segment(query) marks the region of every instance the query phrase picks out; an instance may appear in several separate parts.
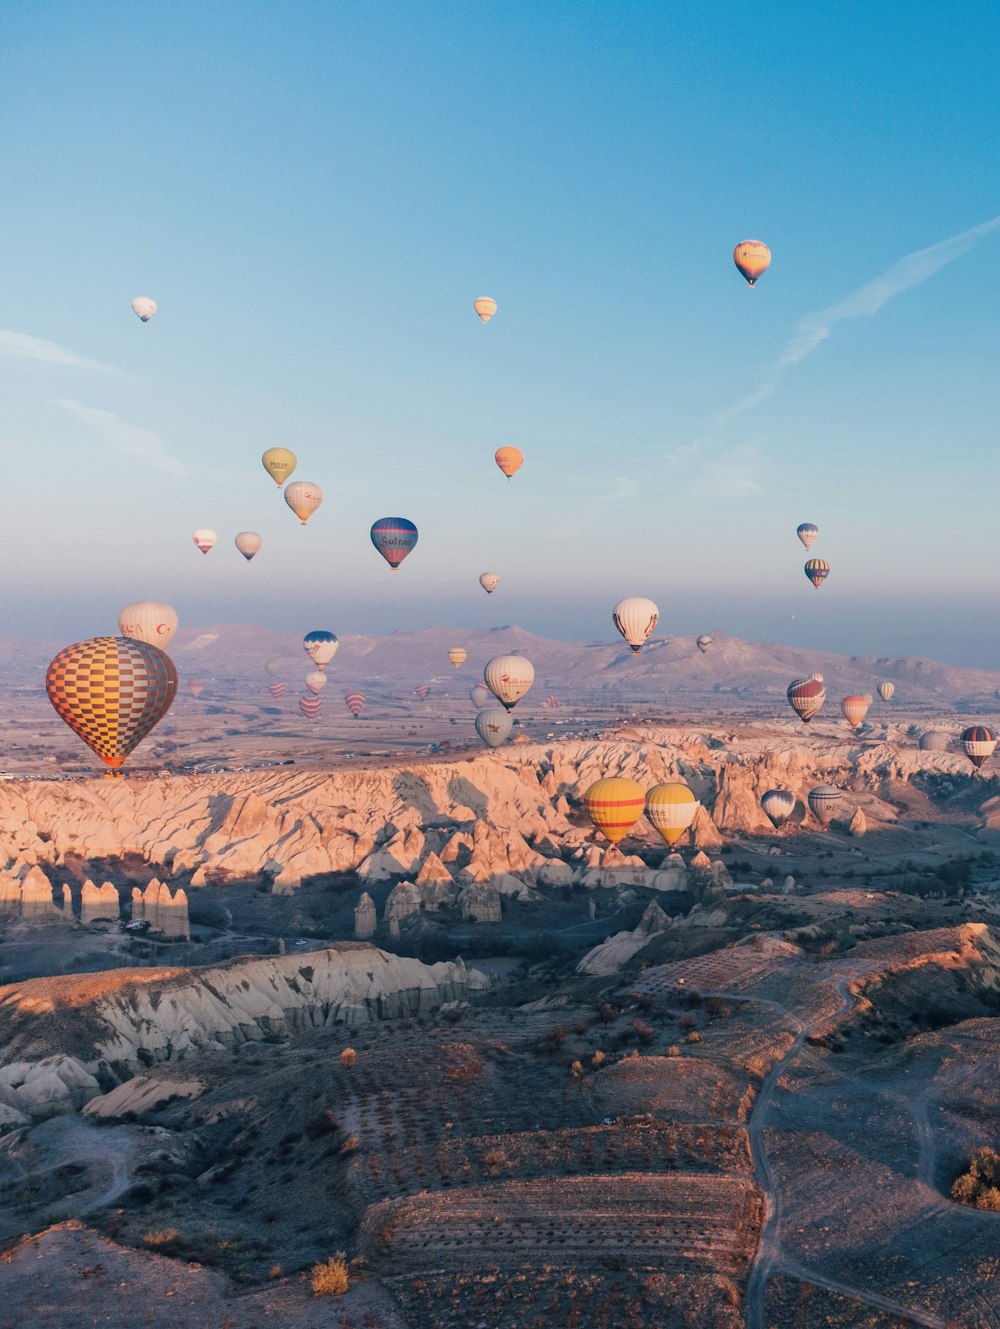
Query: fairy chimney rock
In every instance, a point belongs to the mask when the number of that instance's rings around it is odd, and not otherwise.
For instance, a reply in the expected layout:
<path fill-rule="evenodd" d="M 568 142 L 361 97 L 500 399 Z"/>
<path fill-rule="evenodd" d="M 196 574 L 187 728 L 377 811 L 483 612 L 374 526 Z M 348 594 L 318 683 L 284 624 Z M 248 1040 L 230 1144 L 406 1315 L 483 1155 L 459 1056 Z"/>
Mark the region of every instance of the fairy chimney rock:
<path fill-rule="evenodd" d="M 361 896 L 355 908 L 354 915 L 354 928 L 356 940 L 364 940 L 372 936 L 376 929 L 376 912 L 374 902 L 366 890 Z"/>

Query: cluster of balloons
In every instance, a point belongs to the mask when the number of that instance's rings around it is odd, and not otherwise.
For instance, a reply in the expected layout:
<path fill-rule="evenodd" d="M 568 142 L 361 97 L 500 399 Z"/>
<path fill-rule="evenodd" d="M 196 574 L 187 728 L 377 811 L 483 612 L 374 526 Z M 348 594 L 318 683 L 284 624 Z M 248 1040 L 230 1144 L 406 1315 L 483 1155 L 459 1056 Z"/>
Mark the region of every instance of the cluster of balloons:
<path fill-rule="evenodd" d="M 673 847 L 694 821 L 699 804 L 690 788 L 682 782 L 659 783 L 647 792 L 635 780 L 619 777 L 608 777 L 599 780 L 588 788 L 583 797 L 583 804 L 595 827 L 612 845 L 617 845 L 633 828 L 643 813 L 669 846 Z"/>

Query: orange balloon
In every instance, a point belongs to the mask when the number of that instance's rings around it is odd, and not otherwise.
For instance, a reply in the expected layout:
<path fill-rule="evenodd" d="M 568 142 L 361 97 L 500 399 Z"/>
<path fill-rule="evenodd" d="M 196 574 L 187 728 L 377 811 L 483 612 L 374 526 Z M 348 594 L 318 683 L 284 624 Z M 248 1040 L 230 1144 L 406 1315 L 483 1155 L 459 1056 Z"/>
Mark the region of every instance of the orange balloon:
<path fill-rule="evenodd" d="M 757 240 L 746 240 L 738 244 L 734 250 L 733 257 L 735 265 L 747 281 L 751 288 L 769 266 L 771 261 L 771 253 L 767 245 Z"/>
<path fill-rule="evenodd" d="M 506 446 L 498 449 L 495 454 L 495 462 L 509 480 L 521 466 L 524 459 L 521 450 L 512 446 Z"/>

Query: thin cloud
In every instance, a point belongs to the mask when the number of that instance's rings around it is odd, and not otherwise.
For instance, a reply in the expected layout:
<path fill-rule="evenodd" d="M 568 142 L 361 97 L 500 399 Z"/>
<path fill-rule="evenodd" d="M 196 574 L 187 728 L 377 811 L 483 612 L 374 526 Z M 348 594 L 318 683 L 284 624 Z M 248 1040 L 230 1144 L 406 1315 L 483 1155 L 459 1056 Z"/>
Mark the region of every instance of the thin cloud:
<path fill-rule="evenodd" d="M 120 372 L 112 367 L 82 356 L 54 342 L 9 330 L 0 329 L 0 356 L 15 359 L 26 359 L 62 367 L 81 368 L 116 374 Z"/>
<path fill-rule="evenodd" d="M 145 427 L 129 424 L 113 412 L 90 407 L 73 400 L 59 399 L 56 404 L 82 422 L 95 429 L 116 452 L 144 461 L 157 469 L 176 477 L 187 476 L 187 470 L 180 461 L 171 455 L 159 434 Z"/>
<path fill-rule="evenodd" d="M 717 422 L 719 427 L 771 396 L 789 369 L 803 362 L 827 339 L 842 321 L 872 316 L 894 297 L 923 283 L 943 268 L 966 254 L 985 236 L 1000 229 L 1000 215 L 927 248 L 906 255 L 880 275 L 824 310 L 808 315 L 800 321 L 781 355 L 765 373 L 757 388 L 721 415 Z"/>
<path fill-rule="evenodd" d="M 716 458 L 706 461 L 701 467 L 695 485 L 698 492 L 720 498 L 751 498 L 761 494 L 763 486 L 760 476 L 765 464 L 758 449 L 750 444 L 731 449 Z"/>

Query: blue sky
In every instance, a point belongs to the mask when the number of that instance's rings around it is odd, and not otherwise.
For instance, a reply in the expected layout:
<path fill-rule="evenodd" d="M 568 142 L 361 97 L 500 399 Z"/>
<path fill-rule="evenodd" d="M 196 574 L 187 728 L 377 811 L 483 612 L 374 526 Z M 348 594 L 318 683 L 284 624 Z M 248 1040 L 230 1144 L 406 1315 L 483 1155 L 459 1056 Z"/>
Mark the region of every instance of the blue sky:
<path fill-rule="evenodd" d="M 13 4 L 5 14 L 0 159 L 6 197 L 0 276 L 0 457 L 6 478 L 4 632 L 72 639 L 112 630 L 121 604 L 145 596 L 169 600 L 187 626 L 228 621 L 343 633 L 514 622 L 550 636 L 611 640 L 610 607 L 628 593 L 653 596 L 667 632 L 718 630 L 848 652 L 919 653 L 985 666 L 1000 659 L 994 618 L 1000 401 L 1000 197 L 995 166 L 997 12 L 994 6 L 718 4 L 108 3 Z M 258 463 L 262 449 L 278 443 L 298 452 L 297 477 L 321 483 L 327 501 L 303 531 Z M 372 520 L 407 515 L 422 532 L 417 551 L 392 575 L 367 540 Z M 733 244 L 750 236 L 770 244 L 773 267 L 751 292 L 732 266 Z M 795 525 L 814 520 L 832 576 L 818 593 L 805 580 Z M 491 460 L 500 443 L 520 445 L 528 460 L 509 485 Z M 246 527 L 264 535 L 264 551 L 247 566 L 231 542 Z M 143 327 L 128 306 L 136 294 L 153 295 L 161 311 Z M 197 525 L 218 529 L 220 545 L 204 558 L 189 540 Z M 500 313 L 484 328 L 470 307 L 480 293 L 497 298 Z M 490 599 L 476 581 L 487 568 L 504 579 Z"/>

